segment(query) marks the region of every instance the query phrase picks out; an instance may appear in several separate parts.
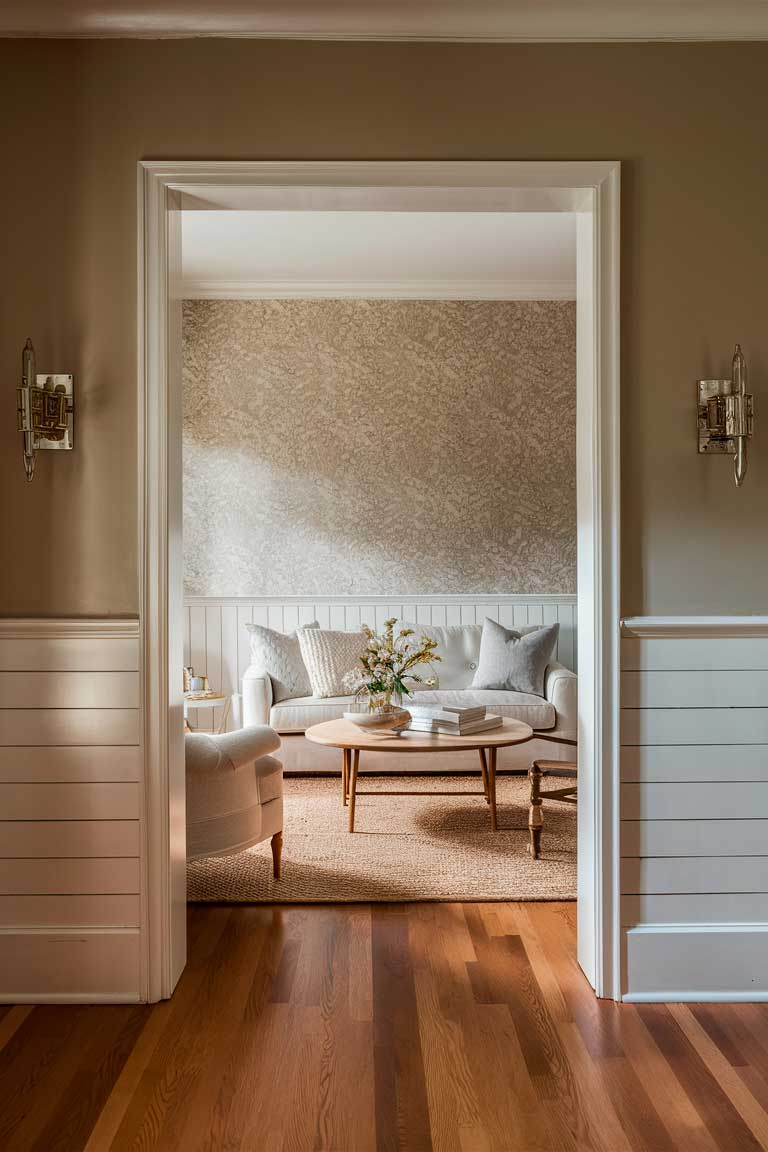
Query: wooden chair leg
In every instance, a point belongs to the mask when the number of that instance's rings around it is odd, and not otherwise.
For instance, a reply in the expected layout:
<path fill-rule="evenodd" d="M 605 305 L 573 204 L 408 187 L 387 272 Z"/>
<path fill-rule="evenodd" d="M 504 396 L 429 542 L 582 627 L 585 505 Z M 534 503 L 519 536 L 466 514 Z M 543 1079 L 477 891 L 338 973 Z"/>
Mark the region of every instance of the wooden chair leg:
<path fill-rule="evenodd" d="M 482 782 L 485 795 L 486 803 L 490 803 L 488 776 L 488 770 L 485 749 L 479 749 L 479 754 L 481 765 Z"/>
<path fill-rule="evenodd" d="M 358 748 L 352 751 L 352 758 L 351 779 L 349 793 L 349 832 L 354 833 L 356 790 L 360 752 Z"/>
<path fill-rule="evenodd" d="M 271 839 L 271 846 L 273 862 L 273 876 L 275 880 L 281 879 L 281 862 L 283 842 L 283 835 L 281 831 L 274 834 Z"/>
<path fill-rule="evenodd" d="M 496 770 L 497 748 L 492 745 L 488 750 L 488 780 L 491 827 L 492 831 L 497 831 L 496 783 Z"/>
<path fill-rule="evenodd" d="M 529 830 L 530 839 L 529 850 L 533 859 L 539 859 L 541 834 L 544 822 L 543 817 L 543 805 L 540 791 L 542 774 L 541 770 L 537 762 L 534 762 L 529 770 L 530 787 Z"/>

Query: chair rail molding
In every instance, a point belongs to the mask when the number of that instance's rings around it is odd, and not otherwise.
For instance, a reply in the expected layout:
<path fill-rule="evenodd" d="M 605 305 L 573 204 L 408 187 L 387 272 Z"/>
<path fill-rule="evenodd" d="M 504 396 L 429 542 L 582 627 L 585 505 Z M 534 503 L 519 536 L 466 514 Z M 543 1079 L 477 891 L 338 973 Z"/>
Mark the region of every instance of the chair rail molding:
<path fill-rule="evenodd" d="M 491 161 L 299 162 L 147 161 L 138 165 L 139 409 L 141 515 L 139 552 L 142 566 L 141 614 L 144 643 L 145 769 L 148 820 L 149 984 L 151 1001 L 170 996 L 184 962 L 184 912 L 183 749 L 180 707 L 183 593 L 179 564 L 181 532 L 180 267 L 179 210 L 196 207 L 330 210 L 575 211 L 579 270 L 577 290 L 577 370 L 579 469 L 579 586 L 580 751 L 582 762 L 579 862 L 579 961 L 599 996 L 619 999 L 621 986 L 618 789 L 619 575 L 619 323 L 620 164 L 615 161 Z"/>
<path fill-rule="evenodd" d="M 65 5 L 9 5 L 0 17 L 0 35 L 64 38 L 133 37 L 137 38 L 218 37 L 372 41 L 538 42 L 693 41 L 762 40 L 768 38 L 768 14 L 756 0 L 666 0 L 662 3 L 617 3 L 613 0 L 551 0 L 545 5 L 523 0 L 472 0 L 409 0 L 408 4 L 386 0 L 373 4 L 343 4 L 336 0 L 316 0 L 311 4 L 283 0 L 282 4 L 253 0 L 247 5 L 231 0 L 219 0 L 213 15 L 209 0 L 192 0 L 148 14 L 145 5 L 123 5 L 119 13 L 105 3 L 93 5 L 92 0 L 71 0 Z M 98 10 L 109 10 L 109 19 L 98 19 Z"/>
<path fill-rule="evenodd" d="M 768 636 L 768 616 L 758 615 L 735 615 L 733 616 L 649 616 L 624 618 L 621 623 L 621 635 L 626 638 L 700 638 L 759 637 Z"/>

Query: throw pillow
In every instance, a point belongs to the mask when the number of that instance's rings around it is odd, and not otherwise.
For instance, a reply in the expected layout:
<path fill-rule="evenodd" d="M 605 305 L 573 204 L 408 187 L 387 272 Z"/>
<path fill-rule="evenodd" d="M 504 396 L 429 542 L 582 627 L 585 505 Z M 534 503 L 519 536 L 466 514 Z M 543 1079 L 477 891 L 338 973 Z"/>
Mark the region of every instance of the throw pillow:
<path fill-rule="evenodd" d="M 251 662 L 271 678 L 273 690 L 273 699 L 275 703 L 288 699 L 309 696 L 312 691 L 308 674 L 303 660 L 297 633 L 286 634 L 258 624 L 249 623 L 245 626 L 250 635 Z M 318 621 L 305 626 L 309 629 L 319 629 Z"/>
<path fill-rule="evenodd" d="M 357 667 L 367 643 L 365 635 L 361 632 L 328 631 L 323 629 L 299 628 L 297 634 L 302 656 L 308 673 L 313 695 L 317 697 L 347 696 L 348 692 L 343 683 L 344 676 Z"/>
<path fill-rule="evenodd" d="M 544 677 L 556 643 L 559 631 L 559 623 L 527 630 L 523 632 L 507 628 L 487 617 L 483 626 L 478 664 L 471 687 L 480 690 L 501 690 L 521 692 L 544 696 Z"/>

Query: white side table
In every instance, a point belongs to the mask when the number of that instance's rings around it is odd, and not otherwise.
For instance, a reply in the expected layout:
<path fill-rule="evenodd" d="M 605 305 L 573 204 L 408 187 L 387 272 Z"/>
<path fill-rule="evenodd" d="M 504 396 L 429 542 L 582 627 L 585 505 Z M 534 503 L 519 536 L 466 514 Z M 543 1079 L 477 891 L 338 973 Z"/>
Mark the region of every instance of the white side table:
<path fill-rule="evenodd" d="M 197 693 L 187 693 L 184 697 L 183 709 L 184 713 L 185 727 L 187 731 L 194 731 L 188 720 L 189 709 L 212 709 L 223 708 L 223 713 L 215 732 L 219 734 L 225 731 L 231 704 L 231 697 L 224 694 L 211 694 L 203 696 Z"/>

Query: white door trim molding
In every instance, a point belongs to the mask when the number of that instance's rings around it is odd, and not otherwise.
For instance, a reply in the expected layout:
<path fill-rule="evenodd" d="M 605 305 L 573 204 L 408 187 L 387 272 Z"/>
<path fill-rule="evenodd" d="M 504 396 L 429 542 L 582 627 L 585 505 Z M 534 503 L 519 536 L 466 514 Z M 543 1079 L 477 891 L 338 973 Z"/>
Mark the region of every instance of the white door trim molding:
<path fill-rule="evenodd" d="M 182 741 L 182 723 L 169 720 L 180 695 L 181 654 L 170 650 L 169 630 L 177 631 L 183 592 L 169 579 L 180 522 L 180 491 L 175 486 L 174 437 L 180 438 L 180 421 L 174 397 L 174 315 L 171 293 L 179 290 L 172 277 L 174 215 L 178 207 L 299 207 L 329 210 L 394 210 L 575 211 L 591 219 L 582 286 L 588 305 L 583 314 L 588 347 L 576 375 L 582 413 L 582 506 L 592 522 L 579 535 L 587 582 L 579 591 L 589 603 L 590 630 L 579 635 L 581 749 L 595 766 L 594 781 L 585 780 L 579 817 L 589 848 L 580 863 L 580 929 L 579 959 L 599 996 L 621 998 L 618 860 L 619 520 L 619 166 L 617 162 L 502 162 L 143 162 L 139 164 L 139 322 L 141 627 L 144 657 L 145 755 L 145 813 L 147 830 L 147 934 L 144 943 L 150 1001 L 169 996 L 178 977 L 183 896 L 183 844 L 177 831 L 183 797 L 173 796 L 174 766 Z"/>

